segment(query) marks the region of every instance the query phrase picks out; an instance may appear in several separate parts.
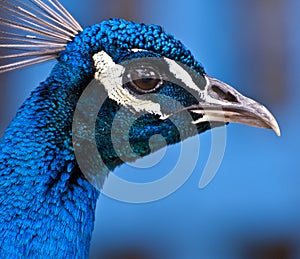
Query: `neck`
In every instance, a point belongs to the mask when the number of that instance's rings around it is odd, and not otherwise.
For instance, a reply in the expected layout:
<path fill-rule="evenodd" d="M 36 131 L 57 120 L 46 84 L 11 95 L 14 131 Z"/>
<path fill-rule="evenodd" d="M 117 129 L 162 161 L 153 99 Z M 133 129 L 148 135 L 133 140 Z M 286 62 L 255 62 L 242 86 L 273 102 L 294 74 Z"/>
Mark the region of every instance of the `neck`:
<path fill-rule="evenodd" d="M 94 221 L 94 213 L 98 192 L 84 177 L 77 166 L 72 148 L 71 135 L 71 128 L 74 108 L 83 88 L 91 78 L 92 72 L 83 74 L 83 69 L 77 68 L 65 70 L 65 65 L 70 68 L 70 64 L 59 62 L 48 79 L 36 89 L 20 109 L 5 134 L 0 145 L 0 258 L 27 256 L 44 257 L 64 256 L 69 257 L 87 257 Z"/>

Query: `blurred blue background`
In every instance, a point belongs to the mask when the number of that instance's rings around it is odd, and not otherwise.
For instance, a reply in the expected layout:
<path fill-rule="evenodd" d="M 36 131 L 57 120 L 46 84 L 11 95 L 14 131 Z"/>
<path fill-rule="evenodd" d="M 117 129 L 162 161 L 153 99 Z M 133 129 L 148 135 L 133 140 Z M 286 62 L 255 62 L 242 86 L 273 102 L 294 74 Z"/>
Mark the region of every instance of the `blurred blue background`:
<path fill-rule="evenodd" d="M 300 60 L 300 34 L 299 25 L 300 1 L 296 0 L 211 1 L 197 0 L 164 0 L 120 0 L 104 1 L 88 0 L 71 2 L 61 1 L 79 21 L 82 25 L 86 26 L 111 17 L 121 17 L 147 23 L 159 24 L 183 42 L 204 65 L 207 73 L 231 84 L 244 94 L 266 105 L 273 112 L 281 127 L 282 135 L 279 139 L 273 132 L 239 125 L 228 125 L 227 130 L 227 144 L 224 158 L 215 178 L 205 189 L 198 189 L 198 183 L 210 150 L 210 132 L 201 135 L 201 147 L 199 160 L 192 175 L 180 189 L 166 198 L 155 202 L 144 204 L 130 204 L 119 202 L 101 195 L 98 203 L 94 235 L 91 250 L 91 258 L 114 258 L 133 259 L 156 258 L 160 259 L 229 258 L 300 258 L 300 177 L 299 136 Z M 33 88 L 46 78 L 54 62 L 44 64 L 1 75 L 0 131 L 2 136 L 3 132 L 21 104 Z M 180 144 L 168 148 L 166 156 L 154 170 L 163 170 L 176 160 L 180 151 Z M 123 165 L 115 173 L 119 175 L 138 173 L 136 169 Z M 147 177 L 148 170 L 140 172 L 139 178 Z"/>

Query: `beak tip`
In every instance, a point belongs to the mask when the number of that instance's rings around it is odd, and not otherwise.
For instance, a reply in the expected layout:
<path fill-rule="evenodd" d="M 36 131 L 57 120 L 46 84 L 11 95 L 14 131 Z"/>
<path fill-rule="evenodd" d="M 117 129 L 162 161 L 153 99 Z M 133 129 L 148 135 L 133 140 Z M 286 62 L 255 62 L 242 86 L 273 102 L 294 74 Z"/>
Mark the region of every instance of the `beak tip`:
<path fill-rule="evenodd" d="M 269 125 L 271 129 L 273 129 L 277 136 L 280 137 L 281 135 L 281 131 L 279 126 L 276 120 L 273 116 L 274 115 L 270 115 L 271 119 L 270 118 L 270 123 Z"/>
<path fill-rule="evenodd" d="M 274 131 L 277 136 L 280 137 L 281 135 L 280 129 L 278 128 L 279 129 L 275 129 L 273 128 Z"/>
<path fill-rule="evenodd" d="M 273 129 L 278 137 L 282 136 L 281 135 L 281 132 L 279 127 L 277 124 L 277 127 L 273 127 Z"/>
<path fill-rule="evenodd" d="M 270 112 L 269 114 L 270 116 L 268 121 L 266 121 L 268 122 L 264 121 L 268 126 L 271 129 L 275 132 L 278 137 L 282 136 L 281 135 L 281 131 L 279 126 L 276 120 Z"/>

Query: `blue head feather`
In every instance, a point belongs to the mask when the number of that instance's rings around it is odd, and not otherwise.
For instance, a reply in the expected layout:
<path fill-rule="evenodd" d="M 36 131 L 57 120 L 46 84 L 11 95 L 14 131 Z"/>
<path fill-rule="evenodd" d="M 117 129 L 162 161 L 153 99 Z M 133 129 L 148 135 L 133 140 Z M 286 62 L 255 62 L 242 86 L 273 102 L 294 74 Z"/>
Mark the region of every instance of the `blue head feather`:
<path fill-rule="evenodd" d="M 93 227 L 95 206 L 98 195 L 98 191 L 87 181 L 78 168 L 74 155 L 71 138 L 71 128 L 74 110 L 81 93 L 92 79 L 95 72 L 92 55 L 104 49 L 115 61 L 128 54 L 128 50 L 134 48 L 144 49 L 183 63 L 203 74 L 203 68 L 193 57 L 188 49 L 172 36 L 164 32 L 160 26 L 140 24 L 118 19 L 111 19 L 85 29 L 74 38 L 59 55 L 58 61 L 47 80 L 34 90 L 31 95 L 24 103 L 6 131 L 0 146 L 0 237 L 0 256 L 5 258 L 27 256 L 87 257 Z M 153 133 L 159 133 L 160 126 Z"/>
<path fill-rule="evenodd" d="M 137 57 L 163 57 L 176 62 L 195 73 L 194 79 L 199 81 L 196 91 L 208 95 L 211 114 L 204 113 L 200 106 L 196 109 L 193 105 L 200 104 L 199 100 L 175 83 L 164 83 L 164 87 L 158 88 L 157 93 L 163 96 L 171 98 L 178 102 L 184 107 L 189 107 L 195 117 L 190 123 L 195 122 L 198 132 L 191 132 L 186 126 L 182 137 L 170 119 L 161 119 L 155 114 L 146 114 L 138 118 L 130 128 L 129 136 L 130 144 L 135 153 L 127 155 L 125 146 L 119 152 L 128 160 L 133 160 L 138 156 L 150 154 L 148 143 L 150 137 L 156 134 L 164 136 L 167 144 L 176 143 L 187 137 L 204 131 L 210 128 L 209 119 L 202 120 L 204 116 L 211 115 L 216 122 L 225 123 L 217 116 L 227 114 L 218 112 L 216 108 L 226 106 L 230 121 L 268 128 L 272 128 L 280 135 L 279 128 L 274 118 L 266 108 L 243 96 L 226 84 L 205 75 L 202 65 L 196 61 L 188 49 L 171 35 L 164 32 L 160 26 L 140 24 L 119 19 L 111 19 L 89 27 L 78 33 L 57 55 L 58 62 L 47 79 L 36 88 L 22 106 L 6 131 L 0 145 L 0 258 L 33 257 L 64 257 L 87 258 L 93 227 L 95 207 L 99 193 L 88 181 L 80 170 L 75 158 L 72 142 L 72 122 L 77 103 L 86 87 L 92 82 L 97 71 L 95 65 L 94 54 L 104 51 L 116 64 L 124 64 Z M 116 153 L 111 142 L 110 131 L 114 117 L 120 108 L 120 103 L 108 98 L 101 108 L 96 123 L 96 140 L 98 149 L 107 167 L 112 170 L 122 162 Z M 0 66 L 1 69 L 9 69 L 13 66 Z M 155 149 L 160 148 L 162 144 L 158 142 Z M 125 110 L 125 114 L 130 115 L 130 109 Z M 179 123 L 184 123 L 179 115 Z M 143 51 L 134 52 L 135 48 Z M 202 99 L 203 103 L 207 104 L 206 99 Z M 123 120 L 124 125 L 129 122 Z"/>

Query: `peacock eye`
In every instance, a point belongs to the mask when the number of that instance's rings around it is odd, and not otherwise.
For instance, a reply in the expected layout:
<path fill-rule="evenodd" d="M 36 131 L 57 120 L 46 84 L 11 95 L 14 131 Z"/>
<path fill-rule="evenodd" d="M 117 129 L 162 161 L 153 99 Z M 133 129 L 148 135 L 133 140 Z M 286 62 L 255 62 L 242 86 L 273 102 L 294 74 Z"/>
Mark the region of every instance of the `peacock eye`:
<path fill-rule="evenodd" d="M 143 93 L 152 92 L 159 88 L 163 83 L 163 81 L 161 78 L 160 74 L 153 69 L 154 68 L 144 67 L 139 67 L 141 68 L 137 68 L 127 71 L 126 75 L 128 83 L 126 84 L 131 88 L 135 88 L 133 89 Z"/>

